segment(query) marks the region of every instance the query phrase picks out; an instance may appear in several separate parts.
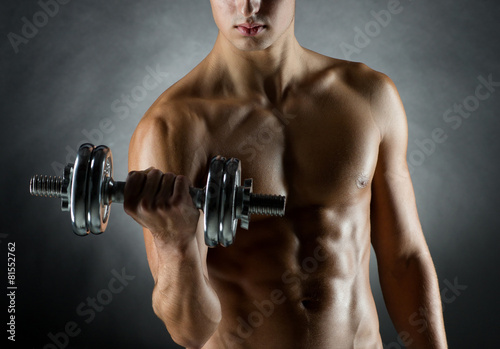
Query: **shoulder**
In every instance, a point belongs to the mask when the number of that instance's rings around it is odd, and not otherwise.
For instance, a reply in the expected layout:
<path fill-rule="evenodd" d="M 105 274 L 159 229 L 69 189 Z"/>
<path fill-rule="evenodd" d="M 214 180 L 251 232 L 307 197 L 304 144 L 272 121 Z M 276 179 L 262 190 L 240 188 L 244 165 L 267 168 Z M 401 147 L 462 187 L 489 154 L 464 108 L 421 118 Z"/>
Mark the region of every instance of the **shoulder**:
<path fill-rule="evenodd" d="M 406 118 L 400 98 L 394 82 L 385 74 L 374 69 L 363 63 L 344 60 L 327 57 L 319 54 L 313 54 L 313 56 L 318 63 L 315 66 L 313 75 L 317 77 L 313 80 L 320 85 L 322 91 L 334 99 L 339 97 L 344 103 L 363 104 L 370 110 L 372 118 L 379 130 L 382 138 L 386 132 L 393 132 L 388 129 L 389 124 L 400 125 L 396 127 L 404 128 L 406 122 Z"/>
<path fill-rule="evenodd" d="M 393 94 L 396 90 L 393 81 L 385 74 L 373 69 L 364 63 L 344 60 L 325 56 L 310 50 L 306 50 L 307 59 L 309 67 L 308 71 L 309 75 L 313 76 L 313 80 L 321 85 L 327 92 L 334 93 L 340 90 L 345 92 L 352 93 L 368 101 L 373 101 L 383 97 L 388 94 Z"/>
<path fill-rule="evenodd" d="M 175 89 L 169 89 L 152 105 L 139 122 L 131 138 L 129 149 L 129 170 L 141 170 L 150 167 L 154 167 L 166 172 L 188 175 L 192 181 L 196 180 L 197 170 L 205 165 L 202 160 L 203 156 L 195 157 L 203 149 L 200 142 L 203 132 L 203 123 L 199 115 L 191 110 L 189 98 L 174 94 Z"/>
<path fill-rule="evenodd" d="M 390 102 L 400 102 L 398 91 L 392 79 L 383 73 L 375 70 L 362 63 L 354 63 L 349 65 L 350 69 L 346 69 L 345 75 L 347 84 L 351 85 L 351 87 L 368 98 L 372 108 L 378 109 L 383 107 L 387 107 Z"/>
<path fill-rule="evenodd" d="M 203 97 L 199 92 L 199 76 L 203 70 L 201 66 L 198 66 L 162 93 L 159 97 L 147 111 L 138 124 L 131 139 L 129 149 L 129 169 L 144 169 L 152 166 L 166 172 L 188 175 L 193 183 L 201 176 L 202 169 L 207 166 L 206 136 L 207 132 L 203 109 L 205 105 Z"/>
<path fill-rule="evenodd" d="M 133 138 L 137 138 L 152 137 L 158 140 L 158 138 L 165 139 L 165 137 L 173 137 L 192 120 L 188 120 L 192 115 L 187 108 L 188 102 L 181 99 L 169 96 L 166 94 L 162 94 L 146 112 L 139 122 L 133 135 Z"/>
<path fill-rule="evenodd" d="M 400 97 L 397 89 L 393 81 L 385 74 L 375 70 L 362 63 L 349 62 L 344 61 L 341 65 L 342 82 L 351 90 L 355 91 L 369 107 L 372 119 L 377 126 L 380 136 L 380 140 L 383 147 L 405 150 L 406 149 L 408 133 L 408 124 L 406 114 Z"/>
<path fill-rule="evenodd" d="M 331 58 L 330 57 L 329 64 L 325 67 L 329 74 L 335 76 L 335 82 L 343 84 L 354 92 L 365 98 L 372 100 L 375 98 L 379 98 L 383 93 L 390 93 L 391 90 L 396 90 L 393 81 L 385 74 L 374 69 L 363 63 Z"/>
<path fill-rule="evenodd" d="M 183 104 L 175 100 L 161 96 L 148 110 L 140 120 L 133 134 L 131 142 L 131 146 L 138 146 L 145 143 L 145 142 L 158 144 L 171 138 L 174 138 L 183 126 L 186 114 L 183 109 Z"/>
<path fill-rule="evenodd" d="M 338 80 L 346 89 L 355 94 L 365 103 L 369 106 L 373 120 L 377 125 L 383 138 L 387 132 L 392 132 L 389 126 L 398 127 L 401 129 L 406 127 L 406 117 L 402 103 L 399 94 L 395 85 L 391 78 L 385 74 L 371 68 L 363 63 L 337 60 L 331 69 Z"/>

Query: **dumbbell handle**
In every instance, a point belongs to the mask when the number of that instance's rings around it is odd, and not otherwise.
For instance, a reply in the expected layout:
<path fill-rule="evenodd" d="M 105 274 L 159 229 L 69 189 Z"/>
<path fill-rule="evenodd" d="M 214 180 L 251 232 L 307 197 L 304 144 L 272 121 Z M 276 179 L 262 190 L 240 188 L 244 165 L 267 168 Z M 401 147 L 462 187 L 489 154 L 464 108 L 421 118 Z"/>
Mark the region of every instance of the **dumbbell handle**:
<path fill-rule="evenodd" d="M 250 193 L 249 214 L 257 214 L 266 215 L 283 216 L 285 209 L 285 196 L 256 194 Z M 53 197 L 60 198 L 66 195 L 62 192 L 63 184 L 62 186 L 63 177 L 57 177 L 34 175 L 30 181 L 30 194 L 36 196 Z M 110 177 L 103 189 L 103 201 L 110 203 L 112 202 L 119 203 L 124 203 L 124 194 L 125 182 L 121 181 L 115 181 Z M 205 189 L 190 187 L 189 191 L 195 205 L 199 209 L 203 209 L 205 198 Z"/>
<path fill-rule="evenodd" d="M 124 196 L 125 186 L 126 182 L 120 181 L 115 181 L 111 178 L 110 178 L 104 188 L 103 197 L 106 202 L 123 203 L 124 201 Z M 204 190 L 199 188 L 189 187 L 189 192 L 193 200 L 193 202 L 198 209 L 202 209 L 204 200 Z"/>

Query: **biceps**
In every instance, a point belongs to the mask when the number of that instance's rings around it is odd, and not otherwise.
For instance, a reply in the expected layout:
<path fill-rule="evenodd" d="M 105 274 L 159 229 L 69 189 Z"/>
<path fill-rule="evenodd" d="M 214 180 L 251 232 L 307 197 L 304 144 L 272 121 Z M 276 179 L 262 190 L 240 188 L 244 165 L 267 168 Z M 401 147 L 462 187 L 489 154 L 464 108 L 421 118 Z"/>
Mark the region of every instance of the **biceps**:
<path fill-rule="evenodd" d="M 172 138 L 167 126 L 163 120 L 144 118 L 140 123 L 133 134 L 129 147 L 129 171 L 138 170 L 143 170 L 150 167 L 156 168 L 164 172 L 187 175 L 195 186 L 197 179 L 201 174 L 201 170 L 206 164 L 201 161 L 188 161 L 184 155 L 176 152 L 176 140 Z M 143 228 L 143 233 L 149 266 L 155 281 L 157 277 L 158 263 L 158 253 L 151 232 L 147 229 Z M 206 261 L 207 252 L 207 248 L 204 243 L 203 229 L 198 228 L 197 241 L 198 247 L 202 261 Z M 204 262 L 204 274 L 208 275 L 206 266 Z"/>
<path fill-rule="evenodd" d="M 419 220 L 414 192 L 406 161 L 398 157 L 385 158 L 382 152 L 374 177 L 372 189 L 371 218 L 372 231 L 371 236 L 373 245 L 379 262 L 393 265 L 396 261 L 420 254 L 426 246 Z"/>

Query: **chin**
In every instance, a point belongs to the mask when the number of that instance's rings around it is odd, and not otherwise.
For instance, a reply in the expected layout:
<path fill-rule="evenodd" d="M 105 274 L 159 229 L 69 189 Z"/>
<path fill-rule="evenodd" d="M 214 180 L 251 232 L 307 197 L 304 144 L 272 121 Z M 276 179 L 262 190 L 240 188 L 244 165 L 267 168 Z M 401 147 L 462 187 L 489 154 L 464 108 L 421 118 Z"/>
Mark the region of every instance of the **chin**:
<path fill-rule="evenodd" d="M 266 46 L 260 45 L 241 45 L 235 44 L 233 43 L 234 46 L 241 51 L 249 52 L 253 52 L 262 51 L 268 48 L 271 45 L 264 45 Z"/>
<path fill-rule="evenodd" d="M 261 38 L 245 38 L 239 37 L 235 39 L 230 40 L 233 46 L 242 51 L 250 52 L 255 51 L 260 51 L 265 50 L 273 44 L 272 40 Z"/>

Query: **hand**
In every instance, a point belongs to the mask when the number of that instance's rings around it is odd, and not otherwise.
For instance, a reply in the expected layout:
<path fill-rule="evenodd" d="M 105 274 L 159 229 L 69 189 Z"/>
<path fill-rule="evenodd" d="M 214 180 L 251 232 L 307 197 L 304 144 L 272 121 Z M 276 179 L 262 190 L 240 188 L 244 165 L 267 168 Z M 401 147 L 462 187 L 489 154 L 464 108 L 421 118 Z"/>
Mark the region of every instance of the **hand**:
<path fill-rule="evenodd" d="M 197 225 L 200 213 L 195 206 L 189 193 L 190 181 L 187 177 L 170 173 L 164 173 L 156 169 L 150 168 L 144 171 L 133 171 L 129 173 L 126 181 L 124 193 L 124 206 L 125 212 L 150 231 L 155 239 L 170 245 L 185 246 L 195 239 Z"/>

